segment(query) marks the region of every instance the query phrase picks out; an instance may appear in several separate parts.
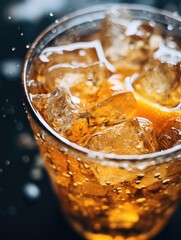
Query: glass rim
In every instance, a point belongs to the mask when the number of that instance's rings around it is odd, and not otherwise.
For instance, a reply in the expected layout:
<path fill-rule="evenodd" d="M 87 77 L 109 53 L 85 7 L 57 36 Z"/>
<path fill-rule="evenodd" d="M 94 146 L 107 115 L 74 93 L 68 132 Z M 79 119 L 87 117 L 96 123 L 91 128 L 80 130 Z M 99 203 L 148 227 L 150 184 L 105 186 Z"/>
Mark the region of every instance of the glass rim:
<path fill-rule="evenodd" d="M 59 19 L 57 23 L 53 23 L 44 29 L 33 42 L 26 55 L 25 58 L 22 69 L 22 81 L 24 100 L 26 108 L 30 112 L 30 116 L 45 130 L 52 136 L 57 140 L 60 141 L 67 146 L 81 153 L 86 154 L 91 158 L 102 162 L 103 161 L 109 165 L 113 162 L 118 166 L 121 165 L 121 160 L 128 161 L 144 161 L 151 159 L 155 160 L 155 164 L 168 161 L 169 156 L 175 154 L 179 153 L 179 158 L 181 158 L 181 144 L 175 146 L 166 150 L 159 151 L 151 153 L 146 154 L 134 155 L 122 155 L 110 153 L 97 152 L 81 146 L 74 143 L 68 140 L 56 132 L 43 118 L 33 105 L 29 94 L 27 85 L 29 76 L 27 71 L 30 59 L 35 51 L 38 42 L 42 41 L 49 33 L 50 35 L 51 30 L 69 21 L 87 14 L 95 13 L 100 11 L 105 12 L 111 8 L 117 8 L 125 10 L 135 10 L 148 12 L 152 14 L 157 14 L 161 16 L 167 17 L 177 21 L 181 23 L 181 16 L 175 16 L 173 13 L 166 10 L 161 10 L 157 8 L 146 5 L 139 4 L 119 3 L 106 3 L 87 7 L 81 9 L 65 15 Z M 54 36 L 57 37 L 57 35 Z"/>

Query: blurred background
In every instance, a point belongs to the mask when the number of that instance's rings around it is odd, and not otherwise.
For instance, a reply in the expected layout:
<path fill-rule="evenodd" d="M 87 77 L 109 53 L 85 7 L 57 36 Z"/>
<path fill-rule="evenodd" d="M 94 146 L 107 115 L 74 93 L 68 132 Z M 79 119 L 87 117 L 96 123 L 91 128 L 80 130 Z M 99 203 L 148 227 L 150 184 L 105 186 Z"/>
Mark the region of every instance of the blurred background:
<path fill-rule="evenodd" d="M 20 76 L 23 60 L 27 51 L 35 37 L 48 25 L 54 22 L 62 16 L 74 10 L 79 9 L 91 5 L 114 2 L 119 3 L 123 2 L 130 3 L 138 3 L 155 6 L 161 9 L 166 9 L 176 13 L 181 14 L 181 0 L 150 0 L 124 1 L 78 0 L 1 0 L 0 3 L 0 240 L 9 240 L 13 239 L 24 240 L 52 240 L 56 239 L 67 240 L 81 240 L 81 237 L 75 234 L 66 223 L 59 210 L 58 204 L 50 186 L 47 176 L 42 167 L 42 162 L 40 157 L 27 120 L 22 100 L 21 83 Z M 181 240 L 181 208 L 180 205 L 166 227 L 154 240 Z"/>

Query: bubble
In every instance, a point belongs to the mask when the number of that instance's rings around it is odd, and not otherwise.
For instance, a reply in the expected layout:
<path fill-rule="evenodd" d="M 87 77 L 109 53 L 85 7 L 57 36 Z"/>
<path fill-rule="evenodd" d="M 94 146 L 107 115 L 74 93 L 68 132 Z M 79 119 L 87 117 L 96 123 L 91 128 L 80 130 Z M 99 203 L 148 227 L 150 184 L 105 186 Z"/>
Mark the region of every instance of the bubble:
<path fill-rule="evenodd" d="M 3 169 L 1 167 L 0 170 L 0 176 L 3 172 Z"/>
<path fill-rule="evenodd" d="M 25 35 L 23 34 L 25 33 L 21 33 L 21 36 Z"/>
<path fill-rule="evenodd" d="M 10 16 L 8 16 L 8 20 L 11 20 L 13 18 Z"/>
<path fill-rule="evenodd" d="M 12 51 L 15 51 L 17 49 L 14 47 L 12 47 Z"/>
<path fill-rule="evenodd" d="M 29 49 L 30 47 L 29 43 L 28 45 L 27 43 L 26 48 Z"/>
<path fill-rule="evenodd" d="M 59 20 L 57 19 L 56 18 L 55 23 L 59 23 Z"/>
<path fill-rule="evenodd" d="M 26 183 L 23 187 L 23 193 L 27 200 L 31 201 L 35 201 L 36 200 L 40 197 L 41 194 L 40 190 L 35 184 L 31 183 Z"/>
<path fill-rule="evenodd" d="M 55 15 L 51 12 L 50 14 L 49 12 L 49 16 L 52 17 Z"/>

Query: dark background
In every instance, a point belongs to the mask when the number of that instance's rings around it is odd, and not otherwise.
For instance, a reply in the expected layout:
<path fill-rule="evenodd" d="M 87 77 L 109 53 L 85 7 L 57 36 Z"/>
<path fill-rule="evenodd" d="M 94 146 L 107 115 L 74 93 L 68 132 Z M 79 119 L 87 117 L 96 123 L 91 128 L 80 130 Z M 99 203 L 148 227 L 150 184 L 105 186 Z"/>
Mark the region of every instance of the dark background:
<path fill-rule="evenodd" d="M 81 237 L 76 235 L 67 225 L 59 210 L 59 206 L 50 186 L 47 176 L 42 167 L 39 154 L 28 123 L 22 102 L 22 97 L 20 75 L 22 63 L 29 46 L 38 34 L 48 25 L 65 14 L 79 8 L 91 5 L 111 1 L 79 0 L 18 0 L 14 1 L 0 0 L 0 240 L 8 240 L 12 239 L 25 240 L 52 240 L 56 239 L 67 240 L 81 240 Z M 179 207 L 164 230 L 153 240 L 181 240 L 181 207 Z M 116 2 L 123 2 L 142 3 L 160 8 L 165 8 L 171 11 L 181 14 L 181 1 L 148 0 L 142 1 L 113 1 Z"/>

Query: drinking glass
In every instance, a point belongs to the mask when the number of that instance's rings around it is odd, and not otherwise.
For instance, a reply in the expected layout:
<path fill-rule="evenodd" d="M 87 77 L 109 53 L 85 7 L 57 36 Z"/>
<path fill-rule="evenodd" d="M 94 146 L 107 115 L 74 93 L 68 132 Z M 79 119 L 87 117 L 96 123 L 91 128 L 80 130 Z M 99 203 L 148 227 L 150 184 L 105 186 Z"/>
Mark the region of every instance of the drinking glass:
<path fill-rule="evenodd" d="M 141 155 L 118 155 L 92 151 L 86 148 L 79 146 L 60 135 L 53 129 L 48 124 L 39 113 L 32 102 L 31 95 L 29 92 L 29 77 L 30 71 L 33 67 L 34 60 L 46 46 L 53 43 L 58 40 L 61 45 L 61 39 L 71 39 L 98 31 L 107 12 L 111 8 L 115 8 L 122 12 L 122 16 L 128 16 L 136 20 L 148 21 L 153 20 L 160 25 L 167 31 L 171 30 L 173 35 L 180 37 L 181 18 L 168 12 L 149 7 L 129 4 L 103 4 L 83 9 L 59 19 L 58 23 L 54 23 L 41 33 L 31 46 L 26 56 L 22 73 L 22 80 L 28 117 L 41 153 L 44 160 L 44 165 L 49 175 L 53 188 L 60 203 L 61 208 L 71 226 L 86 239 L 95 240 L 144 240 L 149 239 L 156 235 L 165 225 L 176 208 L 180 197 L 181 189 L 181 144 L 163 151 Z"/>

